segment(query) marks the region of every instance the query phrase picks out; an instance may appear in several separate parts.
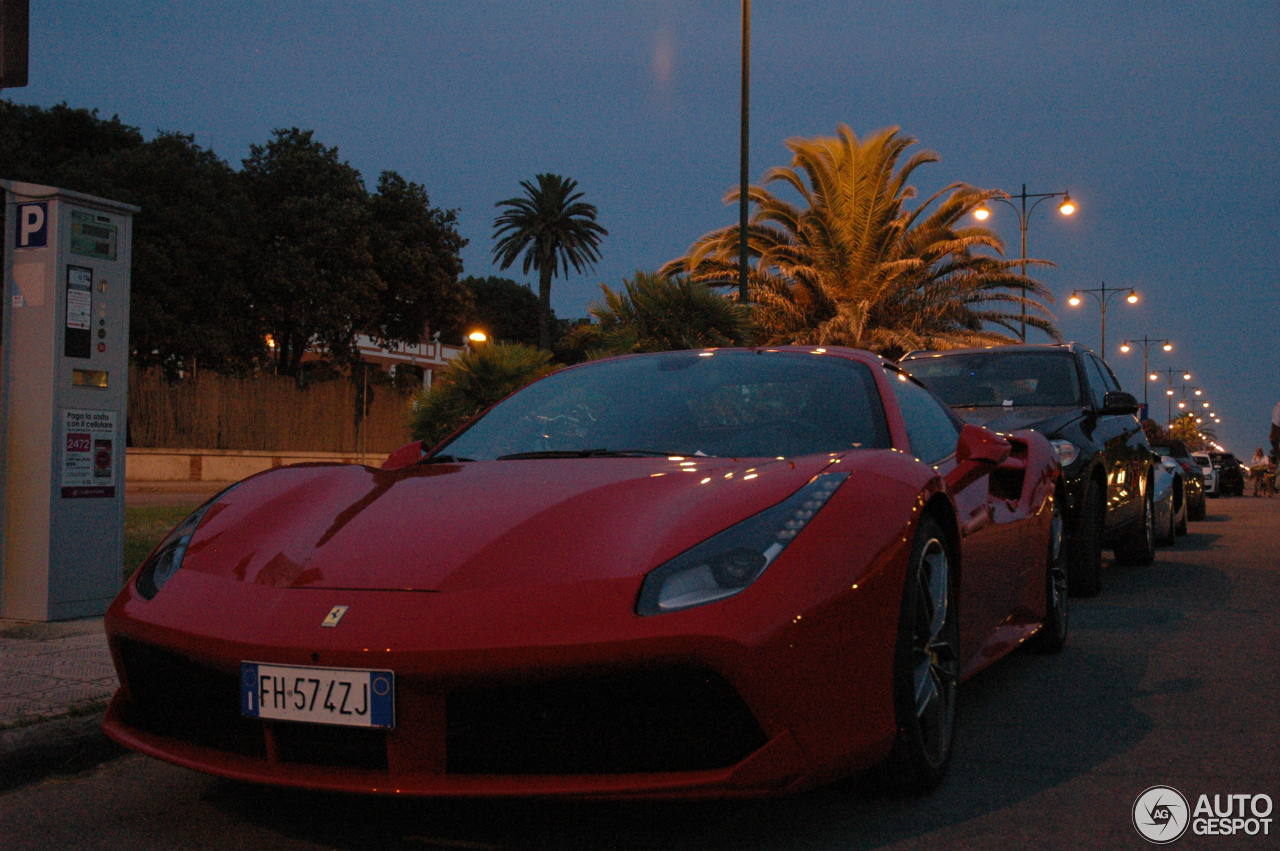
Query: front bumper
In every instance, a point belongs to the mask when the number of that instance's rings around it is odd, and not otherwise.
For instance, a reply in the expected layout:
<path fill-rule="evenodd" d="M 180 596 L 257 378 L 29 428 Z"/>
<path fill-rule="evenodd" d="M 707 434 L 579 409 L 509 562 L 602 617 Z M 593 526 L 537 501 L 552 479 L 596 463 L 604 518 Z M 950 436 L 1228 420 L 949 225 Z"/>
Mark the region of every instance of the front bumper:
<path fill-rule="evenodd" d="M 526 591 L 451 594 L 281 589 L 238 585 L 185 570 L 150 604 L 126 589 L 107 617 L 108 637 L 122 684 L 103 722 L 107 734 L 128 747 L 190 768 L 239 780 L 334 791 L 442 796 L 731 797 L 782 793 L 821 783 L 882 760 L 893 742 L 891 656 L 902 577 L 889 559 L 833 599 L 780 580 L 767 574 L 757 597 L 775 603 L 766 610 L 743 599 L 655 617 L 609 618 L 598 589 L 558 589 L 555 608 L 529 599 Z M 239 664 L 246 660 L 278 664 L 388 669 L 396 673 L 396 726 L 387 732 L 240 717 Z M 352 607 L 339 629 L 318 629 L 324 615 L 334 604 Z M 615 593 L 630 608 L 637 590 L 627 581 Z M 221 619 L 213 610 L 256 614 Z"/>

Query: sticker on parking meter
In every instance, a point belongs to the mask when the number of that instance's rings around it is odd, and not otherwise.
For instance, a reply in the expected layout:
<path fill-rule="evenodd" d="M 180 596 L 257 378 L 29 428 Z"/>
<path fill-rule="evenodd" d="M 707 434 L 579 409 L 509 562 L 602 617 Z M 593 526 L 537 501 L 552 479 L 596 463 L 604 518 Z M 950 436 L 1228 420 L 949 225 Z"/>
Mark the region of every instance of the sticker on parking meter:
<path fill-rule="evenodd" d="M 75 266 L 67 266 L 67 310 L 66 325 L 67 329 L 88 330 L 91 325 L 93 269 Z"/>
<path fill-rule="evenodd" d="M 69 265 L 66 268 L 66 309 L 64 339 L 64 356 L 87 359 L 91 357 L 91 329 L 93 272 L 91 268 Z"/>
<path fill-rule="evenodd" d="M 115 496 L 116 459 L 116 411 L 63 410 L 63 459 L 61 473 L 61 498 L 98 498 Z"/>

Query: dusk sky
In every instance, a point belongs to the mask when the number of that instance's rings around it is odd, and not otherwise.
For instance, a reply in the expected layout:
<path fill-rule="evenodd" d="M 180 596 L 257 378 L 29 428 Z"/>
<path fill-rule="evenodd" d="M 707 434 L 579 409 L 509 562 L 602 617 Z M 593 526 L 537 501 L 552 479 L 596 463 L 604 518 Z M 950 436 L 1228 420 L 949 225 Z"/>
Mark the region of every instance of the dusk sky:
<path fill-rule="evenodd" d="M 1152 347 L 1151 368 L 1188 370 L 1223 420 L 1218 439 L 1246 458 L 1266 441 L 1269 412 L 1280 399 L 1280 171 L 1280 3 L 1195 3 L 866 3 L 755 0 L 752 24 L 751 176 L 787 162 L 787 137 L 829 135 L 843 122 L 861 136 L 894 124 L 942 159 L 915 172 L 921 198 L 952 182 L 1031 193 L 1069 191 L 1080 207 L 1071 219 L 1042 203 L 1029 222 L 1028 254 L 1058 264 L 1035 274 L 1057 295 L 1056 315 L 1064 338 L 1099 348 L 1099 309 L 1092 299 L 1073 309 L 1065 301 L 1074 287 L 1133 287 L 1142 299 L 1136 307 L 1114 298 L 1108 310 L 1106 357 L 1125 387 L 1142 399 L 1141 351 L 1121 355 L 1120 341 L 1145 335 L 1173 341 L 1173 355 Z M 490 260 L 495 202 L 519 194 L 519 181 L 547 171 L 574 177 L 610 233 L 593 272 L 554 281 L 553 306 L 560 317 L 582 316 L 600 288 L 679 256 L 699 235 L 737 220 L 720 199 L 738 181 L 739 11 L 737 0 L 593 2 L 188 2 L 32 0 L 30 86 L 3 92 L 13 102 L 95 108 L 151 135 L 159 129 L 190 133 L 235 166 L 276 127 L 306 127 L 362 172 L 369 187 L 386 168 L 425 185 L 434 205 L 458 210 L 467 275 L 503 274 L 526 282 L 517 268 L 500 273 Z M 1017 217 L 999 204 L 991 221 L 1018 255 Z M 1150 388 L 1154 419 L 1164 421 L 1164 378 Z"/>

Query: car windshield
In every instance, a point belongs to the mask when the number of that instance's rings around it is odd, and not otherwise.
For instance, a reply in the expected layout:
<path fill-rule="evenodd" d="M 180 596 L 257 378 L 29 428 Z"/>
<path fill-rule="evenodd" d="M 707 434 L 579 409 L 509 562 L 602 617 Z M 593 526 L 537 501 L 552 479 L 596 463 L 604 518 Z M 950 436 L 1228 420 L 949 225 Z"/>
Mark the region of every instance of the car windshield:
<path fill-rule="evenodd" d="M 466 460 L 661 455 L 755 457 L 793 456 L 892 446 L 887 424 L 871 371 L 861 363 L 840 357 L 776 352 L 685 352 L 641 355 L 602 360 L 567 369 L 532 384 L 503 401 L 438 452 Z"/>
<path fill-rule="evenodd" d="M 994 350 L 974 353 L 930 355 L 905 361 L 900 365 L 920 380 L 952 407 L 1075 406 L 1080 404 L 1080 389 L 1073 356 L 1065 352 L 1003 352 Z"/>

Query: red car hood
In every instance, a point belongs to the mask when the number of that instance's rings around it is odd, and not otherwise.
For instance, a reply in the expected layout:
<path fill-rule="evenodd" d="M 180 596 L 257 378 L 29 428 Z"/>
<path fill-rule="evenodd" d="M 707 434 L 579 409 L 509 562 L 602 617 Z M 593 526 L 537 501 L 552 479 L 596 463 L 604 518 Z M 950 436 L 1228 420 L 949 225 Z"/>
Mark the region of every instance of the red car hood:
<path fill-rule="evenodd" d="M 422 465 L 387 471 L 349 464 L 287 467 L 248 479 L 221 498 L 208 512 L 187 550 L 184 569 L 272 587 L 445 591 L 515 585 L 543 585 L 641 576 L 694 544 L 787 497 L 833 461 L 827 455 L 793 459 L 621 458 L 501 461 Z M 855 466 L 860 453 L 854 453 L 840 467 Z"/>

